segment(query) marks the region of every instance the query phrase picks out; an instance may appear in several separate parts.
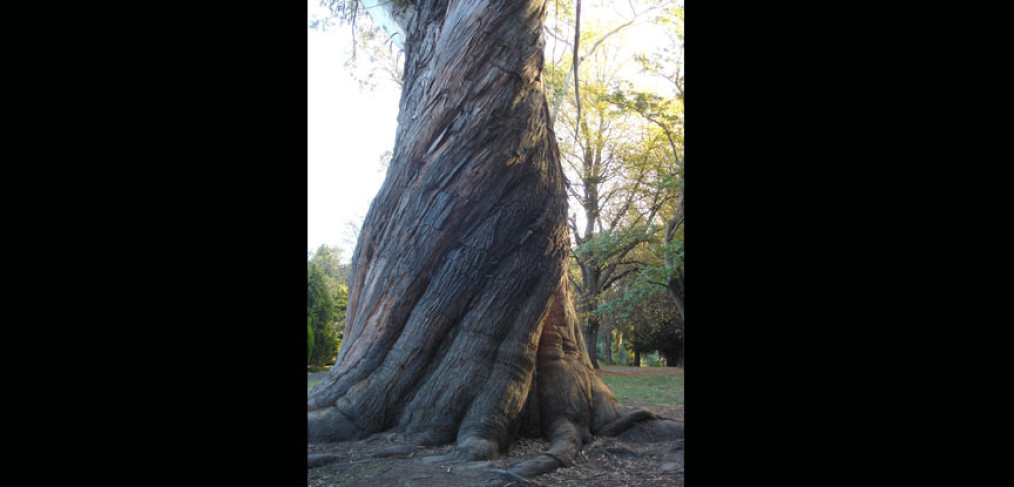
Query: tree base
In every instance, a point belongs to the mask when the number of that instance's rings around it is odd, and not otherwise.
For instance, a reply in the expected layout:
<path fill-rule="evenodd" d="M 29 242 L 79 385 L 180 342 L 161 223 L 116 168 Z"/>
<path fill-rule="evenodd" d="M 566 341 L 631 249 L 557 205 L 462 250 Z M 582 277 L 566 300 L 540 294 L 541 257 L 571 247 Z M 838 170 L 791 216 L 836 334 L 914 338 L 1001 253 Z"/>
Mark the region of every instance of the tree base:
<path fill-rule="evenodd" d="M 494 460 L 460 461 L 442 459 L 453 452 L 455 447 L 451 445 L 427 447 L 410 446 L 402 443 L 388 433 L 366 440 L 310 445 L 309 458 L 328 460 L 309 466 L 308 475 L 309 484 L 337 485 L 360 487 L 380 485 L 401 485 L 407 479 L 418 484 L 435 487 L 496 485 L 501 487 L 512 481 L 515 486 L 527 485 L 521 481 L 498 473 L 538 457 L 549 448 L 549 443 L 542 439 L 520 438 Z M 535 476 L 524 477 L 536 484 L 575 485 L 591 487 L 614 487 L 618 485 L 683 485 L 683 443 L 679 440 L 652 442 L 633 442 L 615 438 L 596 437 L 566 466 Z"/>
<path fill-rule="evenodd" d="M 622 405 L 596 374 L 585 351 L 565 279 L 559 286 L 541 323 L 535 366 L 524 406 L 516 417 L 490 417 L 490 423 L 510 424 L 509 428 L 502 430 L 491 428 L 459 428 L 455 448 L 429 460 L 434 463 L 455 464 L 495 459 L 519 436 L 543 437 L 550 442 L 549 449 L 512 466 L 506 471 L 513 475 L 530 478 L 572 465 L 582 448 L 597 436 L 635 442 L 653 442 L 683 439 L 684 422 L 662 417 L 647 409 Z M 336 406 L 311 411 L 308 417 L 311 441 L 363 438 L 370 434 L 356 425 L 355 420 Z M 421 433 L 409 423 L 382 435 L 372 434 L 373 438 L 389 437 L 393 433 L 402 441 L 412 445 L 431 446 L 449 443 L 447 435 Z"/>

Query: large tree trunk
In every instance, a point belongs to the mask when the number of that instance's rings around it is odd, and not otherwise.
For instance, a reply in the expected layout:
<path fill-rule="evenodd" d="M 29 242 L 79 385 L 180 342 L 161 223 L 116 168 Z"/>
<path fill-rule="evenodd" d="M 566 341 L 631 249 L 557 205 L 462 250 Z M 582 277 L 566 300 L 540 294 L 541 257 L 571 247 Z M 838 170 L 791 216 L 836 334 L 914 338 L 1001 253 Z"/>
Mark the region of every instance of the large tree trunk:
<path fill-rule="evenodd" d="M 353 258 L 345 340 L 334 367 L 308 394 L 308 436 L 311 443 L 357 439 L 383 431 L 396 431 L 409 441 L 428 445 L 456 442 L 459 458 L 491 458 L 519 432 L 545 436 L 552 444 L 549 453 L 514 467 L 521 475 L 544 472 L 568 461 L 593 434 L 643 438 L 682 435 L 682 423 L 654 419 L 652 414 L 622 406 L 593 371 L 570 298 L 564 264 L 569 252 L 564 181 L 542 84 L 544 0 L 480 2 L 419 1 L 413 6 L 396 1 L 405 34 L 405 74 L 395 149 L 387 177 L 367 215 Z"/>

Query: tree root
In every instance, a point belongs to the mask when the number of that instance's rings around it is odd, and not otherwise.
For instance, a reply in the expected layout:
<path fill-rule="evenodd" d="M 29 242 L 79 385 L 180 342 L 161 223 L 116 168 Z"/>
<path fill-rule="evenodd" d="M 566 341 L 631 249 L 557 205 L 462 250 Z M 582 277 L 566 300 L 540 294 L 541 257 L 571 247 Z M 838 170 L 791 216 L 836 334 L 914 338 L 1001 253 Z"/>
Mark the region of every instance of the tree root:
<path fill-rule="evenodd" d="M 508 472 L 514 476 L 518 476 L 527 480 L 538 475 L 547 473 L 562 467 L 571 467 L 582 445 L 581 437 L 576 426 L 569 421 L 564 420 L 557 423 L 552 436 L 552 445 L 548 450 L 532 458 L 523 461 L 510 468 Z M 603 427 L 597 432 L 599 436 L 609 436 L 628 441 L 660 441 L 676 439 L 682 439 L 684 433 L 683 422 L 660 418 L 649 410 L 639 409 L 631 412 Z M 505 484 L 492 481 L 485 487 Z"/>
<path fill-rule="evenodd" d="M 320 467 L 332 463 L 340 461 L 342 457 L 340 455 L 328 454 L 308 454 L 307 467 L 309 469 Z"/>
<path fill-rule="evenodd" d="M 313 443 L 323 443 L 337 441 L 353 440 L 364 436 L 360 429 L 344 414 L 336 406 L 308 411 L 307 426 L 308 442 Z"/>
<path fill-rule="evenodd" d="M 659 419 L 644 421 L 632 424 L 627 430 L 615 436 L 617 438 L 624 441 L 641 442 L 655 442 L 682 439 L 684 438 L 684 422 L 661 418 Z"/>
<path fill-rule="evenodd" d="M 635 424 L 642 421 L 659 419 L 654 413 L 645 409 L 639 409 L 623 416 L 599 429 L 598 434 L 601 436 L 611 437 L 616 436 L 628 430 Z"/>
<path fill-rule="evenodd" d="M 497 469 L 491 469 L 487 472 L 501 475 L 507 478 L 519 481 L 526 485 L 533 485 L 541 487 L 543 484 L 530 479 L 524 477 L 513 472 L 507 470 Z"/>

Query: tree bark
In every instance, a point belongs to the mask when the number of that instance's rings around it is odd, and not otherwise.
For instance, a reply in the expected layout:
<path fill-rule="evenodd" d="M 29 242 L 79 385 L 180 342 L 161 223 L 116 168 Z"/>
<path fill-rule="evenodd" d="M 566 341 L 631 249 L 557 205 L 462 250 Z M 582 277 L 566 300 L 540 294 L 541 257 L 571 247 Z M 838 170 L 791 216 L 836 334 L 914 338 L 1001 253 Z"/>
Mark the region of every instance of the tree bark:
<path fill-rule="evenodd" d="M 595 265 L 595 261 L 580 262 L 582 273 L 582 287 L 578 290 L 581 312 L 584 319 L 584 333 L 587 339 L 586 349 L 594 368 L 599 369 L 596 354 L 596 346 L 600 324 L 600 320 L 597 310 L 601 293 L 600 272 Z M 586 237 L 591 237 L 591 229 L 586 231 Z M 590 229 L 592 220 L 589 220 Z"/>
<path fill-rule="evenodd" d="M 617 330 L 616 336 L 615 347 L 615 352 L 617 356 L 621 356 L 621 352 L 623 349 L 623 335 L 622 331 Z M 622 355 L 625 356 L 625 353 Z"/>
<path fill-rule="evenodd" d="M 621 405 L 592 369 L 569 292 L 565 266 L 570 244 L 566 221 L 567 201 L 561 165 L 542 84 L 544 0 L 444 1 L 394 2 L 404 20 L 406 65 L 395 147 L 387 176 L 368 213 L 353 258 L 345 340 L 334 367 L 308 394 L 308 437 L 311 443 L 357 439 L 392 430 L 408 441 L 428 445 L 456 442 L 456 456 L 461 459 L 492 458 L 517 434 L 542 435 L 552 443 L 548 454 L 519 464 L 511 470 L 524 476 L 542 473 L 569 461 L 594 434 L 635 439 L 682 436 L 683 423 L 657 419 L 649 412 Z"/>
<path fill-rule="evenodd" d="M 598 316 L 594 314 L 589 314 L 586 323 L 586 329 L 588 336 L 586 345 L 588 355 L 594 368 L 596 369 L 600 368 L 597 359 L 597 346 L 600 324 L 600 320 Z"/>
<path fill-rule="evenodd" d="M 607 365 L 613 365 L 613 353 L 612 332 L 612 328 L 607 328 L 603 330 L 603 348 L 606 352 L 605 357 L 605 361 Z"/>
<path fill-rule="evenodd" d="M 685 205 L 684 198 L 685 189 L 681 189 L 678 196 L 676 212 L 672 218 L 667 222 L 665 232 L 665 245 L 669 245 L 676 235 L 677 229 L 680 225 L 684 223 L 684 209 Z M 675 274 L 667 283 L 667 287 L 674 298 L 681 320 L 684 320 L 684 276 L 682 271 Z M 674 157 L 679 156 L 674 148 Z M 675 267 L 675 263 L 670 264 Z"/>

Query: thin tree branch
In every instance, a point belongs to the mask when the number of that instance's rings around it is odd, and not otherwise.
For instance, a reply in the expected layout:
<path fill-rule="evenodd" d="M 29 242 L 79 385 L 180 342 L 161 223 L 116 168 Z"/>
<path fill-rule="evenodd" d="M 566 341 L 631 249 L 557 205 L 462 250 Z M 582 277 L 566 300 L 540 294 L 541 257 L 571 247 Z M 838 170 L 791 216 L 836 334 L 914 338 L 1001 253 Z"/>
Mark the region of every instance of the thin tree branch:
<path fill-rule="evenodd" d="M 568 278 L 570 282 L 574 287 L 580 291 L 582 290 L 582 286 L 571 276 L 569 272 L 568 273 Z"/>
<path fill-rule="evenodd" d="M 628 269 L 616 276 L 606 281 L 606 282 L 601 289 L 607 289 L 615 282 L 621 279 L 625 276 L 640 269 L 636 267 L 628 268 Z"/>
<path fill-rule="evenodd" d="M 578 232 L 578 230 L 575 216 L 571 215 L 569 219 L 572 233 L 578 246 L 583 245 L 584 241 Z"/>
<path fill-rule="evenodd" d="M 563 96 L 568 91 L 570 78 L 573 76 L 581 61 L 592 55 L 599 46 L 609 37 L 615 34 L 624 28 L 634 24 L 637 18 L 635 14 L 635 18 L 613 29 L 602 36 L 599 40 L 594 43 L 588 53 L 578 58 L 576 54 L 578 50 L 575 47 L 575 61 L 564 82 L 564 87 L 554 100 L 550 118 L 550 125 L 553 125 L 557 117 L 558 112 L 563 100 Z M 646 12 L 656 8 L 654 7 Z"/>
<path fill-rule="evenodd" d="M 675 215 L 667 223 L 665 232 L 665 244 L 667 245 L 674 237 L 678 226 L 684 222 L 684 191 L 680 191 L 680 192 Z"/>
<path fill-rule="evenodd" d="M 576 116 L 577 126 L 580 127 L 581 123 L 581 103 L 579 89 L 579 73 L 578 68 L 580 61 L 579 57 L 580 35 L 580 24 L 581 0 L 576 0 L 575 29 L 575 35 L 573 49 L 573 66 L 576 108 Z"/>
<path fill-rule="evenodd" d="M 545 32 L 555 39 L 556 40 L 564 43 L 565 44 L 570 48 L 571 44 L 569 40 L 560 37 L 547 26 L 548 27 L 544 27 Z"/>
<path fill-rule="evenodd" d="M 635 237 L 624 246 L 620 248 L 617 252 L 613 253 L 617 261 L 622 261 L 630 251 L 632 251 L 638 244 L 643 243 L 641 239 Z M 619 265 L 616 262 L 605 267 L 601 275 L 600 282 L 608 281 L 611 275 Z M 612 257 L 611 255 L 606 257 Z"/>

